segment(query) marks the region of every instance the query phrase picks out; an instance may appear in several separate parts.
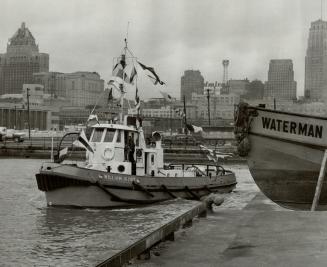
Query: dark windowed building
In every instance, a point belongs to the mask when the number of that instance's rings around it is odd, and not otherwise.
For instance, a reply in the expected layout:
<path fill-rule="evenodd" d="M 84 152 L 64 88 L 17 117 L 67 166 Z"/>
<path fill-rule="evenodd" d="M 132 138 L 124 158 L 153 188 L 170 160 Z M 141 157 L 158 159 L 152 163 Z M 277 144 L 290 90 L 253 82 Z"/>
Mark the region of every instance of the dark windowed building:
<path fill-rule="evenodd" d="M 190 101 L 192 98 L 192 93 L 201 94 L 203 94 L 204 90 L 204 79 L 199 70 L 186 70 L 181 78 L 181 99 L 182 101 L 185 95 L 185 101 Z"/>
<path fill-rule="evenodd" d="M 320 19 L 311 23 L 308 40 L 308 45 L 306 53 L 305 62 L 305 97 L 314 100 L 321 100 L 321 98 L 326 98 L 327 94 L 327 22 Z"/>
<path fill-rule="evenodd" d="M 16 94 L 22 92 L 23 84 L 29 84 L 33 83 L 33 73 L 45 71 L 49 71 L 49 55 L 44 53 L 39 53 L 39 49 L 32 34 L 23 22 L 21 26 L 9 40 L 6 53 L 0 55 L 0 95 L 5 94 Z"/>
<path fill-rule="evenodd" d="M 294 77 L 293 64 L 291 59 L 275 59 L 270 61 L 268 75 L 268 80 L 265 84 L 264 93 L 265 98 L 272 98 L 288 100 L 296 100 L 296 81 L 294 81 Z"/>

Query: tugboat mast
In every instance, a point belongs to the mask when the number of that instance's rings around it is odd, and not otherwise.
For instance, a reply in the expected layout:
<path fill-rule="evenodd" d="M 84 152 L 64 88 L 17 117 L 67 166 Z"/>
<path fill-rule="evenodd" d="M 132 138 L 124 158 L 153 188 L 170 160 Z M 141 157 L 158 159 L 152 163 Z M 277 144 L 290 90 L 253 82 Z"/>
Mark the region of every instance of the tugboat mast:
<path fill-rule="evenodd" d="M 124 97 L 125 93 L 124 88 L 125 88 L 124 83 L 125 79 L 125 72 L 124 67 L 126 63 L 126 55 L 128 48 L 127 43 L 127 38 L 124 39 L 125 45 L 124 50 L 121 56 L 121 58 L 120 62 L 122 63 L 123 67 L 123 80 L 121 85 L 120 83 L 120 88 L 122 96 L 121 95 L 120 104 L 121 109 L 120 116 L 120 123 L 123 124 L 123 114 L 124 108 L 123 110 L 124 101 Z"/>

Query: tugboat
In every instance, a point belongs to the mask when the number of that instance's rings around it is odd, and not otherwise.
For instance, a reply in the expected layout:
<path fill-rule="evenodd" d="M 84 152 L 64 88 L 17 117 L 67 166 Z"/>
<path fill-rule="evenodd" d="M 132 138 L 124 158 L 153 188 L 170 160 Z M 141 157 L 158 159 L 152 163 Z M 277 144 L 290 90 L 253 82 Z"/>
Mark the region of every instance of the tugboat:
<path fill-rule="evenodd" d="M 153 141 L 150 145 L 146 142 L 142 128 L 142 122 L 139 116 L 123 115 L 121 111 L 119 124 L 112 121 L 104 123 L 99 122 L 89 128 L 91 132 L 90 138 L 86 138 L 84 131 L 80 133 L 78 140 L 86 150 L 86 161 L 77 163 L 72 163 L 61 159 L 59 155 L 61 150 L 59 146 L 55 162 L 47 162 L 42 165 L 36 176 L 38 188 L 45 193 L 47 206 L 64 206 L 102 208 L 112 208 L 144 205 L 176 198 L 194 199 L 199 200 L 203 197 L 213 192 L 227 193 L 232 191 L 236 184 L 236 179 L 234 173 L 216 164 L 201 166 L 197 165 L 171 164 L 165 164 L 161 135 L 157 131 L 152 134 Z M 114 68 L 119 64 L 124 67 L 126 58 L 127 40 L 123 55 L 117 59 L 117 63 Z M 153 73 L 159 84 L 162 84 L 152 68 L 146 67 Z M 123 82 L 118 87 L 124 95 Z M 123 102 L 121 96 L 121 107 Z"/>

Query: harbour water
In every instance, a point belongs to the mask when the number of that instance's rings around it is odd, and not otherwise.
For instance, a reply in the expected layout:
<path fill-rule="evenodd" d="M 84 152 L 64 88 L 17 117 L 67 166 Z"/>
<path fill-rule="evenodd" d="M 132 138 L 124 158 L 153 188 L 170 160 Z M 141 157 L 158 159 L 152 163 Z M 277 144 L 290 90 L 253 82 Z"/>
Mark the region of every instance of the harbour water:
<path fill-rule="evenodd" d="M 137 239 L 142 235 L 164 221 L 169 221 L 169 217 L 175 211 L 167 210 L 164 205 L 159 205 L 133 209 L 107 210 L 77 209 L 52 208 L 46 207 L 45 199 L 43 193 L 38 191 L 35 179 L 35 174 L 43 160 L 29 159 L 0 159 L 0 186 L 0 260 L 1 266 L 89 266 L 99 263 L 99 259 L 106 259 L 106 253 L 116 246 L 117 242 L 122 243 Z M 238 185 L 234 192 L 225 196 L 225 201 L 220 208 L 227 209 L 240 209 L 260 191 L 253 182 L 250 173 L 245 165 L 234 165 L 227 167 L 237 173 Z M 152 217 L 155 211 L 156 216 Z M 151 220 L 148 219 L 151 214 Z"/>

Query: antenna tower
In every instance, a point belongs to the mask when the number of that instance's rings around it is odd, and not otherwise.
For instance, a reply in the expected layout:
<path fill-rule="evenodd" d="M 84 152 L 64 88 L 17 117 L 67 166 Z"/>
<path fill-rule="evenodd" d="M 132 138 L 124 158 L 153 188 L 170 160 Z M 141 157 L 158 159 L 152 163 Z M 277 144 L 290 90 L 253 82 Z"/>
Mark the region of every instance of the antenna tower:
<path fill-rule="evenodd" d="M 222 61 L 223 69 L 223 79 L 222 83 L 225 84 L 228 82 L 228 72 L 229 60 L 226 59 Z"/>

